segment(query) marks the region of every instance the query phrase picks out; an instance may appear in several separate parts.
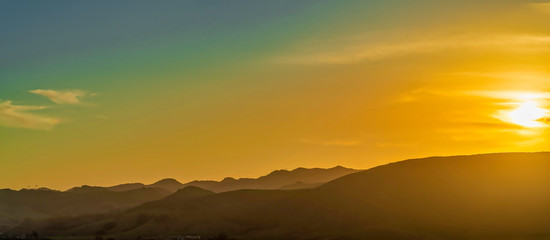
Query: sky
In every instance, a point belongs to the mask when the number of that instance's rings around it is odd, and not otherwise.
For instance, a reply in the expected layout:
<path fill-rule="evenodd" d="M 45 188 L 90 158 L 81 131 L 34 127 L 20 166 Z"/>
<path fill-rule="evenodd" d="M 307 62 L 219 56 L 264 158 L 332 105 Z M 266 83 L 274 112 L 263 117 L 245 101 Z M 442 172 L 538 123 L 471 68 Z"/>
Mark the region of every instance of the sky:
<path fill-rule="evenodd" d="M 199 0 L 101 0 L 93 1 L 71 0 L 34 1 L 0 0 L 0 188 L 48 187 L 61 190 L 80 185 L 112 185 L 128 182 L 151 183 L 168 176 L 183 182 L 198 179 L 220 180 L 226 177 L 258 177 L 277 169 L 344 166 L 362 169 L 410 158 L 445 155 L 549 150 L 550 90 L 550 2 L 505 0 L 450 1 L 428 0 L 313 1 Z"/>

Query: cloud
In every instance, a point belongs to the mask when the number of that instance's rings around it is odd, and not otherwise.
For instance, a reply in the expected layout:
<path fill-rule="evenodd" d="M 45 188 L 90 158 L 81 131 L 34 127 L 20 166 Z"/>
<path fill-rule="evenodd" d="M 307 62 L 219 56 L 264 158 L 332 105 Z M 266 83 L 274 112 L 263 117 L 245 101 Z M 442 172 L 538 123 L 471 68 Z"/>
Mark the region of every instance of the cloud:
<path fill-rule="evenodd" d="M 450 73 L 456 75 L 460 75 L 470 77 L 479 77 L 493 79 L 497 79 L 501 84 L 503 81 L 512 82 L 517 89 L 518 82 L 523 82 L 528 83 L 528 86 L 533 86 L 533 84 L 535 88 L 546 85 L 550 79 L 550 75 L 548 72 L 538 71 L 506 71 L 502 72 L 462 72 Z"/>
<path fill-rule="evenodd" d="M 305 65 L 351 64 L 364 61 L 374 61 L 394 57 L 404 56 L 414 54 L 434 52 L 451 49 L 474 48 L 501 48 L 509 50 L 512 49 L 522 49 L 521 47 L 532 49 L 537 49 L 537 47 L 550 45 L 550 36 L 544 35 L 498 35 L 492 36 L 470 35 L 466 35 L 447 38 L 411 41 L 389 42 L 389 41 L 369 43 L 359 42 L 348 44 L 333 44 L 340 46 L 346 46 L 339 49 L 325 50 L 313 53 L 304 53 L 296 55 L 289 55 L 276 58 L 275 62 L 288 64 Z"/>
<path fill-rule="evenodd" d="M 423 88 L 417 88 L 399 95 L 394 99 L 394 102 L 398 103 L 402 103 L 415 102 L 427 97 L 428 96 L 447 96 L 453 94 L 455 94 L 448 91 L 444 91 L 435 89 Z"/>
<path fill-rule="evenodd" d="M 408 103 L 424 101 L 429 100 L 434 100 L 434 98 L 440 98 L 444 97 L 449 98 L 453 98 L 467 96 L 482 96 L 478 92 L 482 91 L 471 91 L 451 90 L 447 90 L 435 88 L 417 88 L 400 94 L 396 96 L 393 100 L 394 103 Z"/>
<path fill-rule="evenodd" d="M 316 141 L 309 139 L 301 139 L 300 142 L 307 144 L 317 145 L 324 146 L 355 146 L 360 144 L 360 141 L 350 140 L 340 140 L 320 141 Z"/>
<path fill-rule="evenodd" d="M 433 97 L 462 97 L 466 96 L 473 97 L 481 97 L 499 100 L 510 100 L 521 101 L 537 99 L 550 99 L 550 92 L 540 90 L 544 89 L 550 79 L 550 74 L 545 72 L 523 71 L 518 71 L 514 72 L 454 72 L 449 74 L 453 75 L 457 75 L 469 77 L 477 77 L 469 85 L 457 84 L 449 80 L 444 84 L 435 83 L 401 93 L 394 98 L 394 102 L 399 103 L 415 102 L 427 99 L 433 99 Z M 466 82 L 462 77 L 459 81 Z"/>
<path fill-rule="evenodd" d="M 550 99 L 550 93 L 546 92 L 521 91 L 498 91 L 491 90 L 487 91 L 468 91 L 464 94 L 469 94 L 474 96 L 478 96 L 504 100 L 525 101 L 533 100 Z"/>
<path fill-rule="evenodd" d="M 57 118 L 44 116 L 36 114 L 31 113 L 28 111 L 32 111 L 45 109 L 48 107 L 42 106 L 36 106 L 14 105 L 13 106 L 12 101 L 0 101 L 0 125 L 9 127 L 34 129 L 41 130 L 49 130 L 62 121 Z"/>
<path fill-rule="evenodd" d="M 73 90 L 61 91 L 51 90 L 35 89 L 37 90 L 32 90 L 28 92 L 47 97 L 48 98 L 52 101 L 58 104 L 79 104 L 81 103 L 81 99 L 87 96 L 93 96 L 96 94 L 90 94 L 85 91 L 79 90 Z"/>

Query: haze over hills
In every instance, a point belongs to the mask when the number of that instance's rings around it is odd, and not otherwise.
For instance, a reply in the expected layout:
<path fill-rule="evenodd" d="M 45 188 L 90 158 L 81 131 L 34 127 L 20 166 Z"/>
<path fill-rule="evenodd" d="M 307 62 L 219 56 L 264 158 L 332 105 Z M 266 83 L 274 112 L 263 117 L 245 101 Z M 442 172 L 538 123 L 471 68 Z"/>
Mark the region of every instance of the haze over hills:
<path fill-rule="evenodd" d="M 318 168 L 312 169 L 299 168 L 291 171 L 283 170 L 278 170 L 257 179 L 249 178 L 243 178 L 239 179 L 227 178 L 221 181 L 195 181 L 183 184 L 174 179 L 164 179 L 149 185 L 141 183 L 127 183 L 109 187 L 87 186 L 75 187 L 63 192 L 43 188 L 34 190 L 25 189 L 18 191 L 6 189 L 0 191 L 0 232 L 19 224 L 26 218 L 35 219 L 65 216 L 74 216 L 84 214 L 95 214 L 132 207 L 153 200 L 157 200 L 188 186 L 198 186 L 216 192 L 240 189 L 267 189 L 290 188 L 312 188 L 329 181 L 351 173 L 357 172 L 357 170 L 341 167 L 336 167 L 328 169 L 322 169 Z"/>
<path fill-rule="evenodd" d="M 240 239 L 550 239 L 550 153 L 503 153 L 466 156 L 425 158 L 404 161 L 381 166 L 342 177 L 314 189 L 288 190 L 244 190 L 216 193 L 195 187 L 187 187 L 162 200 L 152 201 L 125 211 L 88 218 L 61 218 L 38 221 L 28 221 L 8 233 L 19 234 L 35 230 L 46 236 L 86 236 L 103 235 L 120 239 L 131 239 L 141 236 L 200 235 L 206 237 L 221 233 Z"/>
<path fill-rule="evenodd" d="M 215 192 L 221 192 L 242 189 L 273 189 L 290 188 L 294 189 L 318 187 L 322 184 L 343 176 L 360 171 L 355 169 L 347 168 L 340 166 L 327 169 L 317 168 L 299 168 L 292 170 L 277 170 L 272 172 L 267 175 L 256 178 L 242 178 L 236 179 L 231 177 L 227 177 L 220 181 L 204 180 L 192 181 L 184 184 L 174 179 L 169 178 L 161 180 L 152 184 L 146 185 L 142 183 L 129 183 L 106 188 L 113 191 L 125 191 L 145 187 L 151 187 L 162 188 L 175 193 L 179 189 L 189 186 L 195 186 Z"/>
<path fill-rule="evenodd" d="M 316 168 L 311 169 L 303 168 L 298 168 L 291 171 L 285 170 L 276 170 L 265 176 L 260 177 L 256 179 L 250 178 L 242 178 L 238 179 L 230 178 L 226 178 L 219 182 L 213 181 L 195 181 L 184 184 L 182 187 L 191 186 L 195 186 L 215 192 L 220 192 L 231 191 L 241 189 L 288 189 L 289 187 L 294 189 L 307 188 L 313 188 L 325 183 L 346 175 L 361 171 L 357 170 L 339 166 L 328 169 Z"/>
<path fill-rule="evenodd" d="M 23 220 L 28 218 L 37 219 L 58 216 L 75 216 L 85 214 L 94 214 L 132 207 L 148 201 L 157 200 L 167 196 L 171 193 L 161 188 L 143 188 L 120 192 L 110 191 L 104 188 L 97 187 L 83 186 L 84 187 L 74 188 L 64 192 L 49 190 L 33 190 L 25 189 L 18 191 L 7 189 L 0 190 L 0 228 L 6 229 L 20 224 Z"/>

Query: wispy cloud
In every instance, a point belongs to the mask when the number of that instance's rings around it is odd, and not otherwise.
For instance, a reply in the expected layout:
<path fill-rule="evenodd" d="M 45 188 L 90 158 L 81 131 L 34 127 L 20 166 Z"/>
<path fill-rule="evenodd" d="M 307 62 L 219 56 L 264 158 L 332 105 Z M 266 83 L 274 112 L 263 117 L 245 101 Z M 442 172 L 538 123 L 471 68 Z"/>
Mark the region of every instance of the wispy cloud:
<path fill-rule="evenodd" d="M 402 103 L 433 99 L 434 96 L 455 98 L 460 97 L 481 97 L 491 99 L 511 101 L 518 101 L 537 100 L 550 99 L 550 93 L 546 92 L 523 91 L 503 90 L 450 90 L 446 91 L 439 89 L 433 89 L 419 88 L 403 93 L 395 98 L 395 103 Z"/>
<path fill-rule="evenodd" d="M 305 52 L 301 54 L 292 54 L 276 58 L 275 61 L 279 63 L 307 65 L 350 64 L 365 61 L 372 61 L 414 54 L 434 52 L 450 49 L 473 48 L 503 48 L 508 50 L 512 49 L 533 48 L 550 45 L 550 36 L 542 35 L 497 35 L 493 36 L 473 35 L 465 35 L 448 38 L 435 39 L 392 42 L 391 41 L 366 43 L 362 42 L 358 42 L 349 44 L 334 44 L 344 46 L 338 49 Z"/>
<path fill-rule="evenodd" d="M 490 91 L 467 91 L 463 93 L 471 95 L 491 98 L 507 100 L 522 101 L 536 100 L 543 99 L 550 99 L 550 93 L 546 92 L 539 92 L 517 91 L 494 91 L 488 90 Z"/>
<path fill-rule="evenodd" d="M 37 90 L 33 90 L 29 91 L 29 92 L 49 98 L 52 101 L 58 104 L 80 104 L 82 99 L 87 96 L 91 96 L 95 95 L 82 90 L 69 90 L 61 91 L 53 90 L 35 89 Z"/>
<path fill-rule="evenodd" d="M 33 129 L 42 130 L 49 130 L 63 121 L 59 118 L 35 113 L 32 112 L 49 108 L 48 106 L 34 105 L 14 105 L 13 102 L 8 100 L 4 101 L 0 100 L 0 125 L 8 127 Z M 69 104 L 73 105 L 78 104 L 82 104 L 82 99 L 87 96 L 93 96 L 98 94 L 91 93 L 81 90 L 69 90 L 61 91 L 53 90 L 35 89 L 28 92 L 46 97 L 58 104 Z"/>
<path fill-rule="evenodd" d="M 302 143 L 315 145 L 326 146 L 355 146 L 360 144 L 361 143 L 360 141 L 352 140 L 337 140 L 321 141 L 317 141 L 309 139 L 300 139 L 299 141 Z"/>
<path fill-rule="evenodd" d="M 52 128 L 61 122 L 61 120 L 57 118 L 45 116 L 29 112 L 48 108 L 45 106 L 35 106 L 15 105 L 10 101 L 0 101 L 0 125 L 7 126 L 7 127 L 24 128 L 43 130 L 48 130 Z"/>
<path fill-rule="evenodd" d="M 445 91 L 437 89 L 423 88 L 418 88 L 403 93 L 397 96 L 394 100 L 394 102 L 398 103 L 415 102 L 420 100 L 429 96 L 446 96 L 451 95 L 456 93 L 449 91 Z"/>
<path fill-rule="evenodd" d="M 525 82 L 529 83 L 530 85 L 534 84 L 538 86 L 545 85 L 550 79 L 550 74 L 546 72 L 536 71 L 506 71 L 502 72 L 461 72 L 451 73 L 454 75 L 460 75 L 474 77 L 480 77 L 496 79 L 500 80 L 512 81 L 517 84 L 518 81 Z"/>
<path fill-rule="evenodd" d="M 468 85 L 451 84 L 443 85 L 437 82 L 401 93 L 394 100 L 394 102 L 401 103 L 419 101 L 423 99 L 433 99 L 433 97 L 457 97 L 472 96 L 503 100 L 517 100 L 550 99 L 550 94 L 546 91 L 545 87 L 550 79 L 550 74 L 545 72 L 529 71 L 508 71 L 506 72 L 457 72 L 449 73 L 454 76 L 474 77 Z M 461 81 L 466 82 L 462 77 Z"/>

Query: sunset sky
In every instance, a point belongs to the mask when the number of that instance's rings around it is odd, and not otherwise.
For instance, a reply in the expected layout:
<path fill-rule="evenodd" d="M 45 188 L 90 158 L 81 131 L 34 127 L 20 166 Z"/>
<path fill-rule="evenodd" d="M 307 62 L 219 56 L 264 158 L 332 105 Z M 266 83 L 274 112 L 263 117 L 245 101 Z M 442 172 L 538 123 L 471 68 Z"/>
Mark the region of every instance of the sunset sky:
<path fill-rule="evenodd" d="M 276 169 L 343 166 L 363 169 L 403 159 L 429 156 L 521 151 L 546 151 L 550 147 L 550 2 L 505 0 L 451 1 L 432 0 L 414 1 L 381 0 L 377 1 L 258 1 L 252 0 L 72 1 L 12 1 L 0 1 L 0 187 L 17 189 L 35 185 L 63 189 L 78 185 L 110 185 L 127 182 L 150 183 L 170 176 L 183 182 L 196 179 L 221 179 L 225 177 L 258 177 Z"/>

